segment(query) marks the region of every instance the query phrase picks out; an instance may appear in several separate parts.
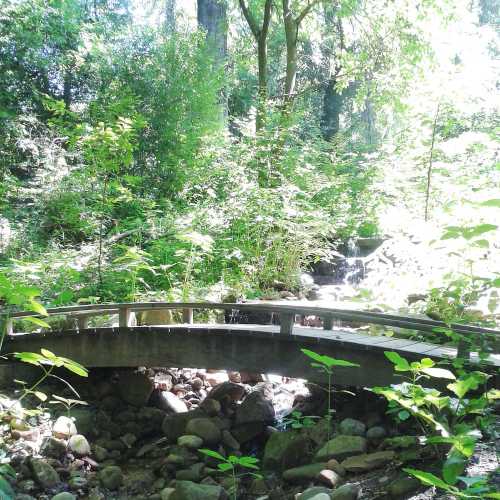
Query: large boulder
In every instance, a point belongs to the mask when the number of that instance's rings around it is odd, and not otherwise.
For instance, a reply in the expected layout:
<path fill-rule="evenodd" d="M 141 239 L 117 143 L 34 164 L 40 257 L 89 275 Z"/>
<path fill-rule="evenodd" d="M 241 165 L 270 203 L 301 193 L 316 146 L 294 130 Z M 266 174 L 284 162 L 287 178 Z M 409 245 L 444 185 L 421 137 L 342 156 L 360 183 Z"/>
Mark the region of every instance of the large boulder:
<path fill-rule="evenodd" d="M 58 472 L 48 463 L 41 459 L 32 459 L 30 462 L 32 472 L 35 479 L 43 488 L 51 488 L 61 481 Z"/>
<path fill-rule="evenodd" d="M 345 418 L 340 422 L 339 427 L 339 433 L 343 435 L 360 436 L 364 436 L 366 431 L 366 425 L 362 422 L 358 420 L 350 418 Z"/>
<path fill-rule="evenodd" d="M 191 481 L 184 481 L 180 480 L 175 482 L 175 493 L 169 497 L 173 500 L 225 500 L 227 496 L 223 488 L 219 486 L 204 484 L 198 484 Z"/>
<path fill-rule="evenodd" d="M 331 500 L 357 500 L 360 495 L 361 491 L 360 487 L 356 484 L 348 483 L 350 484 L 345 484 L 333 490 L 331 496 Z"/>
<path fill-rule="evenodd" d="M 154 389 L 154 384 L 144 373 L 124 372 L 120 374 L 120 375 L 117 385 L 120 396 L 125 402 L 133 406 L 139 407 L 144 406 L 148 403 L 150 397 Z"/>
<path fill-rule="evenodd" d="M 360 436 L 349 436 L 339 435 L 329 441 L 322 447 L 317 452 L 315 456 L 315 460 L 320 461 L 327 461 L 333 458 L 339 460 L 343 460 L 351 456 L 358 455 L 365 453 L 367 448 L 367 443 L 366 439 Z"/>
<path fill-rule="evenodd" d="M 157 408 L 169 413 L 181 413 L 189 411 L 185 402 L 172 392 L 168 391 L 162 391 L 158 389 L 155 389 L 151 396 L 150 400 L 150 404 Z"/>
<path fill-rule="evenodd" d="M 115 490 L 119 488 L 123 483 L 124 477 L 121 468 L 118 466 L 107 466 L 102 469 L 99 473 L 98 477 L 100 482 L 102 486 L 110 490 Z"/>
<path fill-rule="evenodd" d="M 210 446 L 216 445 L 220 442 L 222 437 L 220 428 L 209 418 L 196 418 L 189 420 L 186 426 L 186 434 L 194 435 L 200 437 L 205 445 Z"/>
<path fill-rule="evenodd" d="M 265 470 L 281 471 L 306 464 L 309 458 L 307 451 L 310 446 L 310 440 L 305 436 L 294 431 L 287 432 L 276 432 L 272 433 L 265 446 L 262 464 Z"/>
<path fill-rule="evenodd" d="M 82 434 L 78 434 L 71 437 L 68 442 L 68 447 L 75 455 L 80 456 L 85 456 L 90 455 L 91 452 L 90 445 L 86 438 Z"/>
<path fill-rule="evenodd" d="M 261 434 L 267 426 L 272 425 L 275 420 L 275 412 L 271 401 L 267 399 L 263 393 L 259 391 L 254 391 L 245 398 L 242 404 L 237 407 L 234 426 L 232 430 L 233 436 L 241 443 L 247 442 Z"/>

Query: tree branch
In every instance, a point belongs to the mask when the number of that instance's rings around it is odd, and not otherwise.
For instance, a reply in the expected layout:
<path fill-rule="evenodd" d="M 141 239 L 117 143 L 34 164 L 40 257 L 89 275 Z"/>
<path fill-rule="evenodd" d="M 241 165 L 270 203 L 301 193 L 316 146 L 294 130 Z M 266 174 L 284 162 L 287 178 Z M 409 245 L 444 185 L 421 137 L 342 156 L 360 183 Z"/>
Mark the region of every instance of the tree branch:
<path fill-rule="evenodd" d="M 310 2 L 308 2 L 308 4 L 302 11 L 295 20 L 297 27 L 310 12 L 314 6 L 324 0 L 314 0 Z"/>
<path fill-rule="evenodd" d="M 264 9 L 264 16 L 262 28 L 261 32 L 261 36 L 266 39 L 271 17 L 272 7 L 273 3 L 272 0 L 266 0 L 265 6 Z"/>
<path fill-rule="evenodd" d="M 239 4 L 245 18 L 249 26 L 252 33 L 257 40 L 262 32 L 257 25 L 257 23 L 254 17 L 245 2 L 245 0 L 239 0 Z M 266 9 L 267 7 L 267 1 L 266 3 Z"/>

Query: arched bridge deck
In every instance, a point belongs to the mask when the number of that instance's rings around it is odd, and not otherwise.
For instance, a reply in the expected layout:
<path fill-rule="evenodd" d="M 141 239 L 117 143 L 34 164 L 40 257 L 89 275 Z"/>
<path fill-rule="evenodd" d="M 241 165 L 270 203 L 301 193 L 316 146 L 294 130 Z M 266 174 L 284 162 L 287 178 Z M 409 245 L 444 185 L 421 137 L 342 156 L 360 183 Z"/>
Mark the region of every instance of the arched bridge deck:
<path fill-rule="evenodd" d="M 334 327 L 334 320 L 381 325 L 415 331 L 425 335 L 447 325 L 434 320 L 377 313 L 305 306 L 267 303 L 221 304 L 213 303 L 166 303 L 156 302 L 75 306 L 47 310 L 49 316 L 62 315 L 76 318 L 77 329 L 23 334 L 13 330 L 14 321 L 33 314 L 28 312 L 13 313 L 9 320 L 8 333 L 3 352 L 39 351 L 42 347 L 75 360 L 88 367 L 164 366 L 220 368 L 266 373 L 275 373 L 314 380 L 319 376 L 299 349 L 305 348 L 360 364 L 360 369 L 338 367 L 335 371 L 335 384 L 369 386 L 395 382 L 392 366 L 383 355 L 384 351 L 394 351 L 411 360 L 429 357 L 437 360 L 456 357 L 456 349 L 416 340 L 364 334 L 340 327 Z M 232 324 L 193 324 L 193 311 L 214 310 L 274 313 L 279 317 L 280 325 Z M 181 309 L 184 324 L 144 326 L 132 326 L 133 312 L 160 309 Z M 488 336 L 498 345 L 500 331 L 462 325 L 452 325 L 453 329 L 467 336 Z M 93 317 L 117 313 L 119 320 L 117 327 L 88 327 Z M 295 321 L 297 315 L 314 315 L 322 318 L 323 328 L 296 326 Z M 471 362 L 477 361 L 477 354 L 468 352 L 465 344 L 460 346 L 461 354 L 470 357 Z M 500 355 L 495 354 L 489 357 L 495 371 L 500 367 Z"/>

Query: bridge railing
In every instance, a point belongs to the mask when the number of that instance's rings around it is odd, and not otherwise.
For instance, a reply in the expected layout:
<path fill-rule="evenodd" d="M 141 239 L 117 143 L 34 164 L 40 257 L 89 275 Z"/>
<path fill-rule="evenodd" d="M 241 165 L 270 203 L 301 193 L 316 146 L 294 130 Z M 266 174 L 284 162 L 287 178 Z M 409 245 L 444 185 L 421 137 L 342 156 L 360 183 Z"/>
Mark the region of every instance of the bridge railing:
<path fill-rule="evenodd" d="M 267 313 L 273 313 L 279 315 L 280 333 L 288 335 L 292 334 L 296 316 L 316 315 L 321 319 L 325 330 L 332 330 L 335 320 L 372 324 L 418 331 L 427 334 L 433 333 L 438 329 L 450 329 L 466 337 L 477 336 L 489 336 L 495 339 L 495 345 L 500 339 L 500 331 L 488 328 L 459 324 L 448 325 L 443 322 L 425 318 L 363 311 L 293 304 L 286 304 L 269 302 L 247 303 L 225 303 L 203 302 L 190 303 L 166 302 L 133 302 L 129 303 L 77 305 L 47 309 L 47 315 L 52 316 L 64 316 L 77 319 L 78 330 L 84 330 L 88 328 L 90 317 L 117 314 L 119 327 L 126 328 L 132 326 L 132 313 L 155 310 L 182 310 L 183 322 L 187 324 L 193 324 L 193 310 L 206 310 L 243 311 Z M 29 311 L 11 313 L 7 320 L 7 335 L 13 335 L 13 321 L 32 316 L 41 316 Z M 468 342 L 464 340 L 458 348 L 458 355 L 468 357 Z"/>

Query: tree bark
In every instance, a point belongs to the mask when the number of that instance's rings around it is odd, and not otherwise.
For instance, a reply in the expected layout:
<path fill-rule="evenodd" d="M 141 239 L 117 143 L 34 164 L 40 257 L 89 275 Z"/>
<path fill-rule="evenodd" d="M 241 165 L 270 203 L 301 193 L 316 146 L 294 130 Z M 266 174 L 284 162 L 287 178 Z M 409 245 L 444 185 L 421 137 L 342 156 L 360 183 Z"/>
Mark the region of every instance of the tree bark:
<path fill-rule="evenodd" d="M 176 30 L 176 0 L 165 0 L 164 17 L 165 15 L 165 34 L 173 34 Z"/>
<path fill-rule="evenodd" d="M 225 62 L 227 54 L 227 8 L 225 0 L 197 0 L 197 15 L 198 25 L 206 31 L 206 39 L 209 49 L 213 52 L 213 56 L 218 67 L 222 67 Z"/>
<path fill-rule="evenodd" d="M 248 24 L 257 44 L 258 72 L 258 96 L 256 122 L 256 133 L 262 130 L 265 124 L 265 120 L 268 92 L 268 74 L 267 51 L 267 40 L 272 10 L 272 0 L 266 0 L 264 7 L 264 13 L 262 27 L 258 26 L 255 18 L 245 2 L 245 0 L 238 0 L 244 17 Z"/>

